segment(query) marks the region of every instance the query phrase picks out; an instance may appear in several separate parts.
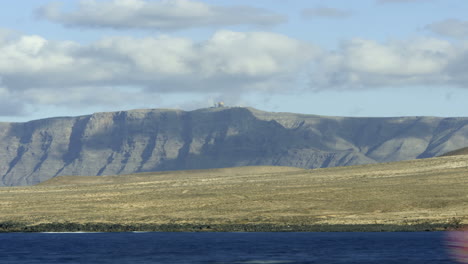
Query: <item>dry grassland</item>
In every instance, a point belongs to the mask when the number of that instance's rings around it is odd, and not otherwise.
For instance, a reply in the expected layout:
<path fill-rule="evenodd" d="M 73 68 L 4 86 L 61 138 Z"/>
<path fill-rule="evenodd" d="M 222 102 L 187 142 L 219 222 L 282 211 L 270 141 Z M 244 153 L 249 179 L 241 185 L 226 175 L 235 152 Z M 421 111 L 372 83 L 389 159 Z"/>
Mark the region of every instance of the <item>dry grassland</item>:
<path fill-rule="evenodd" d="M 424 222 L 442 223 L 456 219 L 468 224 L 468 155 L 380 164 L 309 170 L 285 167 L 247 167 L 189 171 L 147 173 L 120 176 L 78 177 L 58 177 L 35 186 L 0 188 L 0 222 L 19 222 L 31 225 L 43 223 L 70 223 L 163 224 L 171 223 L 220 224 L 260 224 L 264 223 L 286 225 L 338 224 L 389 224 L 406 225 Z"/>

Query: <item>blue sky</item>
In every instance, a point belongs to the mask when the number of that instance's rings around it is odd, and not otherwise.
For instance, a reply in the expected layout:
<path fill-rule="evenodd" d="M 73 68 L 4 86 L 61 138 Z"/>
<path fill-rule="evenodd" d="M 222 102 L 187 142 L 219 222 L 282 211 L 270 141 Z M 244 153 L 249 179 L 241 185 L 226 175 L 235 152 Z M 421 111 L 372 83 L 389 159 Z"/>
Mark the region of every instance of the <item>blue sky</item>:
<path fill-rule="evenodd" d="M 83 115 L 101 111 L 116 111 L 140 108 L 178 108 L 189 110 L 210 106 L 218 100 L 232 106 L 249 106 L 268 111 L 347 116 L 468 116 L 468 108 L 465 102 L 468 98 L 468 21 L 466 17 L 468 1 L 462 0 L 303 0 L 225 0 L 221 1 L 207 0 L 106 0 L 68 1 L 23 0 L 8 2 L 0 11 L 0 121 L 22 121 L 55 116 Z"/>

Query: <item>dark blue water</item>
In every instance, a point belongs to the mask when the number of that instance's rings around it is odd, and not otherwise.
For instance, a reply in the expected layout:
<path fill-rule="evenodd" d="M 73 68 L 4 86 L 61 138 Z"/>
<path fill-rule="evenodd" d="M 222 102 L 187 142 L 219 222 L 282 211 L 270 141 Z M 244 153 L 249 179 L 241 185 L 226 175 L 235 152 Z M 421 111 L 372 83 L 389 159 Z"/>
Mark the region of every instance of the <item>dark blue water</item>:
<path fill-rule="evenodd" d="M 384 263 L 406 263 L 419 264 L 452 263 L 444 247 L 443 232 L 411 232 L 409 233 L 18 233 L 0 234 L 0 263 L 150 263 L 278 263 Z"/>

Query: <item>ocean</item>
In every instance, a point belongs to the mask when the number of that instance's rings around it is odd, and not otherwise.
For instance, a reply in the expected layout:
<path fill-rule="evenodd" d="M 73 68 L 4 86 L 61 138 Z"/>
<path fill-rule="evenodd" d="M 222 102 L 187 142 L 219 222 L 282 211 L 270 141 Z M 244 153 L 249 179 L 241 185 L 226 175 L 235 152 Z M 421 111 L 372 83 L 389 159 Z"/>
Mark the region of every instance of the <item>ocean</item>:
<path fill-rule="evenodd" d="M 270 264 L 291 263 L 378 263 L 382 264 L 399 263 L 424 264 L 447 263 L 456 263 L 450 256 L 445 245 L 444 232 L 351 232 L 321 233 L 289 232 L 267 233 L 184 233 L 145 232 L 141 233 L 0 233 L 0 263 L 114 263 L 234 263 L 255 264 L 266 263 Z"/>

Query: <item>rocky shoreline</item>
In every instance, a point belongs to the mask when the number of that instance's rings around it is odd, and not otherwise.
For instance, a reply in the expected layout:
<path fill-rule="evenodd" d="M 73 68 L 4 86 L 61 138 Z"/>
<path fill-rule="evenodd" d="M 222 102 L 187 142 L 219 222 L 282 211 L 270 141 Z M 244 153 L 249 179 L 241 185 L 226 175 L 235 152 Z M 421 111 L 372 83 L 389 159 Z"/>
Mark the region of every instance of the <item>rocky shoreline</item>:
<path fill-rule="evenodd" d="M 23 232 L 140 232 L 238 232 L 410 232 L 433 231 L 444 231 L 461 229 L 463 226 L 459 223 L 454 222 L 450 223 L 421 223 L 409 225 L 385 224 L 329 224 L 293 225 L 262 223 L 248 224 L 194 224 L 185 223 L 153 224 L 144 223 L 128 224 L 98 223 L 46 223 L 31 225 L 15 222 L 2 222 L 0 225 L 0 233 Z"/>

